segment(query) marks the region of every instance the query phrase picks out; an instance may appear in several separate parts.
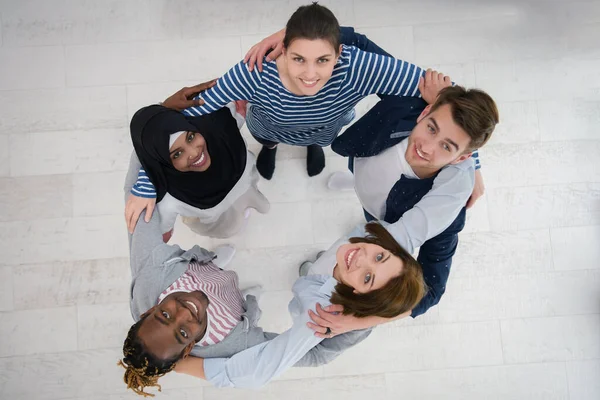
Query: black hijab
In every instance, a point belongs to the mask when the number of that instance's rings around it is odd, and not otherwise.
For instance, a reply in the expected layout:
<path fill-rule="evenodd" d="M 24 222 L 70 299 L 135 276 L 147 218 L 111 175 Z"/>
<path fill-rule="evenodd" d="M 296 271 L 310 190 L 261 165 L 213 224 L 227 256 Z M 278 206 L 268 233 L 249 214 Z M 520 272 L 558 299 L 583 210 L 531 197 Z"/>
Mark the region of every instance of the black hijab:
<path fill-rule="evenodd" d="M 133 116 L 130 126 L 131 135 L 135 151 L 142 165 L 156 189 L 158 203 L 168 193 L 183 202 L 197 208 L 204 209 L 212 208 L 221 202 L 238 181 L 245 169 L 247 153 L 245 144 L 234 119 L 226 107 L 208 115 L 190 118 L 177 111 L 158 105 L 153 105 L 141 109 Z M 169 149 L 169 135 L 182 131 L 200 133 L 204 138 L 211 161 L 209 168 L 203 172 L 180 172 L 172 165 Z"/>

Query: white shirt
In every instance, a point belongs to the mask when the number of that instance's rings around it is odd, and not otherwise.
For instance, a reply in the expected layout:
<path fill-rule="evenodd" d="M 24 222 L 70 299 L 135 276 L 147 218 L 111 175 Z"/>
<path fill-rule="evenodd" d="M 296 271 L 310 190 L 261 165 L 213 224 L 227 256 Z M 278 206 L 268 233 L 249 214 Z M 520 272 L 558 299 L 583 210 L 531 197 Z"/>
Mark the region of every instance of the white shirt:
<path fill-rule="evenodd" d="M 354 162 L 355 188 L 356 193 L 364 209 L 376 218 L 381 220 L 384 219 L 386 210 L 386 201 L 391 190 L 402 175 L 412 179 L 419 179 L 408 163 L 405 155 L 408 144 L 408 139 L 407 139 L 375 156 L 363 158 L 356 158 Z"/>

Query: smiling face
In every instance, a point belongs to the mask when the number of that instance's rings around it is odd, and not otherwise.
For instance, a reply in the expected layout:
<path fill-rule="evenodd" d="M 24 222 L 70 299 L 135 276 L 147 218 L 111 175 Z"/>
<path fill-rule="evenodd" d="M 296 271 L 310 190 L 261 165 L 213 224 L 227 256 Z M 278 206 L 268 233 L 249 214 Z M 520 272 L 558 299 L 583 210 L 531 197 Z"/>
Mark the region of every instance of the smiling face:
<path fill-rule="evenodd" d="M 287 89 L 296 95 L 309 96 L 315 95 L 327 82 L 331 77 L 333 69 L 337 62 L 339 52 L 341 48 L 336 50 L 328 41 L 321 39 L 312 40 L 306 39 L 295 39 L 290 44 L 288 48 L 284 49 L 284 53 L 282 58 L 283 68 L 280 69 L 282 80 Z"/>
<path fill-rule="evenodd" d="M 430 112 L 431 106 L 426 107 L 417 120 L 417 124 L 408 138 L 408 147 L 405 155 L 407 161 L 417 175 L 421 178 L 430 177 L 446 165 L 458 163 L 470 157 L 472 153 L 467 150 L 471 140 L 468 134 L 453 120 L 451 106 L 446 104 L 441 106 L 434 111 Z"/>
<path fill-rule="evenodd" d="M 196 132 L 186 132 L 177 138 L 169 150 L 170 154 L 170 159 L 173 165 L 178 171 L 185 172 L 204 172 L 211 166 L 211 160 L 204 137 L 200 134 Z"/>
<path fill-rule="evenodd" d="M 334 271 L 334 275 L 338 280 L 354 289 L 356 293 L 365 293 L 382 288 L 387 284 L 389 280 L 400 275 L 403 267 L 403 263 L 401 259 L 382 247 L 378 245 L 370 243 L 349 243 L 339 247 L 336 253 L 336 257 L 337 265 Z"/>
<path fill-rule="evenodd" d="M 162 302 L 147 311 L 142 317 L 146 317 L 139 328 L 138 334 L 140 339 L 144 344 L 149 352 L 159 359 L 168 359 L 180 354 L 185 350 L 184 354 L 189 353 L 193 347 L 205 334 L 207 327 L 207 317 L 206 310 L 208 306 L 208 300 L 203 292 L 195 291 L 190 293 L 180 292 L 173 293 L 164 298 Z"/>

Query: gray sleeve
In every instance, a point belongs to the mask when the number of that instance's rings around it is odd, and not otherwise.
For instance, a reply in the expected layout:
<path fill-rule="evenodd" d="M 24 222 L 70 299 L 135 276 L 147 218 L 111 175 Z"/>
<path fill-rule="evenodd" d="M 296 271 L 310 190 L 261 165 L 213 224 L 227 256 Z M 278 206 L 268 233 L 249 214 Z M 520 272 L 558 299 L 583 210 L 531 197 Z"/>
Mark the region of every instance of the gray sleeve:
<path fill-rule="evenodd" d="M 311 349 L 305 356 L 294 365 L 294 367 L 315 367 L 327 364 L 332 361 L 345 351 L 350 348 L 361 342 L 369 336 L 372 331 L 370 328 L 365 330 L 353 331 L 324 340 L 316 346 Z"/>
<path fill-rule="evenodd" d="M 159 246 L 168 246 L 163 241 L 160 226 L 160 215 L 157 209 L 155 209 L 149 223 L 144 222 L 145 210 L 140 215 L 133 234 L 129 234 L 130 256 L 130 265 L 133 277 L 137 275 L 144 265 L 147 265 L 149 257 L 151 257 L 154 250 Z M 130 191 L 137 179 L 137 175 L 141 165 L 134 151 L 132 153 L 130 165 L 125 181 L 124 188 L 125 202 L 129 196 Z"/>

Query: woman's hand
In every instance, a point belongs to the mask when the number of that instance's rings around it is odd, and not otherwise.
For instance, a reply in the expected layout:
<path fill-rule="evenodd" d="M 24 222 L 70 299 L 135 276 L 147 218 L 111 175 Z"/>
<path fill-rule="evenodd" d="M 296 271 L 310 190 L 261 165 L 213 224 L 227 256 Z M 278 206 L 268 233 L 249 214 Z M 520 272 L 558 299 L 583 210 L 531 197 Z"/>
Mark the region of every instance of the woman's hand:
<path fill-rule="evenodd" d="M 485 192 L 485 188 L 482 175 L 479 169 L 475 171 L 475 182 L 474 186 L 473 191 L 466 205 L 467 209 L 471 208 L 475 203 Z"/>
<path fill-rule="evenodd" d="M 367 320 L 354 317 L 354 316 L 342 314 L 343 306 L 339 305 L 331 305 L 323 309 L 320 304 L 316 304 L 316 309 L 317 313 L 315 313 L 311 310 L 308 311 L 309 315 L 313 322 L 308 322 L 307 326 L 315 331 L 315 336 L 322 338 L 330 338 L 347 332 L 361 329 L 365 329 L 371 327 L 367 324 Z M 327 334 L 327 328 L 329 328 L 331 333 Z"/>
<path fill-rule="evenodd" d="M 283 52 L 283 40 L 285 36 L 285 29 L 283 29 L 269 36 L 253 46 L 250 49 L 246 54 L 243 61 L 248 65 L 249 71 L 253 71 L 255 63 L 257 66 L 259 71 L 262 72 L 262 61 L 268 51 L 272 49 L 265 61 L 271 61 L 276 59 Z"/>
<path fill-rule="evenodd" d="M 444 88 L 452 85 L 452 82 L 449 76 L 445 76 L 441 73 L 427 69 L 425 77 L 420 77 L 418 87 L 422 97 L 428 104 L 433 104 L 437 98 L 440 91 Z"/>
<path fill-rule="evenodd" d="M 204 102 L 201 98 L 195 99 L 194 98 L 197 94 L 214 86 L 218 80 L 214 79 L 191 87 L 184 87 L 165 100 L 162 104 L 165 107 L 179 111 L 181 111 L 187 108 L 204 104 Z"/>
<path fill-rule="evenodd" d="M 130 194 L 126 204 L 125 211 L 125 218 L 128 230 L 130 234 L 133 234 L 136 225 L 139 217 L 142 212 L 146 209 L 145 221 L 146 223 L 150 222 L 151 217 L 155 207 L 156 202 L 156 198 L 146 198 L 137 196 L 133 194 Z"/>

